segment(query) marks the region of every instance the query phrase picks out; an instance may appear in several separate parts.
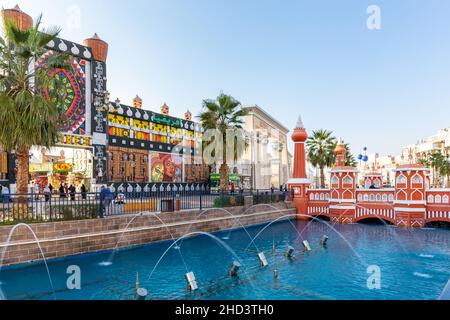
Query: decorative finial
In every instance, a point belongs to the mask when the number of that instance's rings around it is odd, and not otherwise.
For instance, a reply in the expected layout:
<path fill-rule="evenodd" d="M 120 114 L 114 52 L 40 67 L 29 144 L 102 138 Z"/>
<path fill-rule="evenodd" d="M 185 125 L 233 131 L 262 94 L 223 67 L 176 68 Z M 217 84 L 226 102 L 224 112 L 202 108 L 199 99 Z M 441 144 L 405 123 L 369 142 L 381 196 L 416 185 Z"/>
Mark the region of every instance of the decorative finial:
<path fill-rule="evenodd" d="M 301 115 L 300 115 L 297 122 L 296 127 L 297 128 L 304 128 L 304 126 Z"/>

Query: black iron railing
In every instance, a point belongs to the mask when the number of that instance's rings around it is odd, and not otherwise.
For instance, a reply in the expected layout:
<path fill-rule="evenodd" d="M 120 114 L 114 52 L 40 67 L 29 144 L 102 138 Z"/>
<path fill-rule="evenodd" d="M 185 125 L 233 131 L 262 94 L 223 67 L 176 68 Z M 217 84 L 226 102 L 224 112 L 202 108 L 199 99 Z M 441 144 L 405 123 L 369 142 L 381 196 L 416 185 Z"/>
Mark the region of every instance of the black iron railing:
<path fill-rule="evenodd" d="M 234 192 L 222 192 L 214 193 L 207 191 L 162 191 L 140 192 L 116 192 L 51 194 L 23 194 L 1 195 L 0 200 L 0 225 L 4 225 L 22 223 L 37 223 L 101 218 L 109 216 L 131 214 L 142 212 L 169 212 L 193 209 L 204 209 L 216 207 L 223 207 L 240 206 L 245 204 L 245 197 L 252 197 L 252 204 L 273 203 L 289 200 L 291 194 L 287 191 L 269 190 L 242 190 Z"/>

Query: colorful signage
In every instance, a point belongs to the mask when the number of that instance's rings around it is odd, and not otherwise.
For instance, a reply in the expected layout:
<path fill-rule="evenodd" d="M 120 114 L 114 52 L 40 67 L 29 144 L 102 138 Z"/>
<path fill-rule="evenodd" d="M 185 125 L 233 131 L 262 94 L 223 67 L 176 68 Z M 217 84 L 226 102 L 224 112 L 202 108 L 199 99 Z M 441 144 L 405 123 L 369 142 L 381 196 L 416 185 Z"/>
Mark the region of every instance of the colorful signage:
<path fill-rule="evenodd" d="M 168 154 L 162 153 L 153 152 L 150 154 L 151 168 L 151 181 L 156 183 L 161 182 L 183 182 L 182 171 L 182 157 L 177 155 Z"/>
<path fill-rule="evenodd" d="M 91 147 L 92 143 L 92 138 L 87 136 L 76 135 L 66 134 L 61 134 L 60 136 L 57 144 L 61 146 L 83 147 Z"/>
<path fill-rule="evenodd" d="M 60 173 L 64 173 L 71 172 L 73 168 L 71 164 L 65 163 L 57 163 L 53 165 L 54 172 Z"/>

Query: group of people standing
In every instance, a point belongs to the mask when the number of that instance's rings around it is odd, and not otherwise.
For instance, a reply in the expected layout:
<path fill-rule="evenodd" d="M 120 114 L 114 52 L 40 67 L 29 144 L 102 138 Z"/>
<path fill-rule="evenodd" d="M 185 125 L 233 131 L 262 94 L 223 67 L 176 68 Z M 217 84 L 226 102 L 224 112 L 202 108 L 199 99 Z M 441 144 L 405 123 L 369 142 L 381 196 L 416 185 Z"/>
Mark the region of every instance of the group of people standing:
<path fill-rule="evenodd" d="M 64 183 L 61 183 L 57 191 L 55 191 L 59 196 L 59 198 L 68 198 L 72 201 L 76 201 L 77 188 L 72 184 L 68 185 Z M 54 192 L 54 188 L 51 183 L 44 187 L 43 191 L 44 199 L 46 202 L 50 201 Z M 35 201 L 40 199 L 41 191 L 39 184 L 35 183 L 33 186 L 33 193 Z M 78 190 L 83 200 L 87 198 L 87 194 L 88 190 L 83 183 Z"/>

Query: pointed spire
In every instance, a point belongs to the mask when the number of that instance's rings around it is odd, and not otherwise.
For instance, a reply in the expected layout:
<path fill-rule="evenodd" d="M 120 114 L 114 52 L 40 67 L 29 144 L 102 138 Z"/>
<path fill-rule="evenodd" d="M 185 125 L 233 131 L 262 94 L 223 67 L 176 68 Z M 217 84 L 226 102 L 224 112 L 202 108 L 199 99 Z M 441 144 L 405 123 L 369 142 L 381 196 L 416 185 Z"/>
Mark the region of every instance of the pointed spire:
<path fill-rule="evenodd" d="M 304 128 L 304 126 L 301 115 L 300 115 L 297 122 L 296 127 L 297 128 Z"/>

